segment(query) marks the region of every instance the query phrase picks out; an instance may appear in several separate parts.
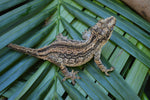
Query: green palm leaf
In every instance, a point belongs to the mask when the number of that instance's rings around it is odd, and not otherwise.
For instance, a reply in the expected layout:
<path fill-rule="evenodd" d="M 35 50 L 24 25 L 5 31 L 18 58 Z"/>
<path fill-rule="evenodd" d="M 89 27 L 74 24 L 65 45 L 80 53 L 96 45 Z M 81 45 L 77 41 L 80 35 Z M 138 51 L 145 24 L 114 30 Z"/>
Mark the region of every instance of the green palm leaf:
<path fill-rule="evenodd" d="M 136 100 L 140 99 L 138 95 L 143 84 L 147 73 L 150 67 L 150 58 L 149 53 L 150 36 L 146 32 L 150 32 L 150 24 L 143 19 L 121 2 L 117 0 L 112 1 L 106 0 L 99 0 L 95 1 L 85 0 L 37 0 L 28 1 L 24 0 L 16 1 L 7 0 L 7 2 L 0 0 L 0 5 L 2 13 L 4 13 L 0 18 L 0 95 L 7 97 L 11 100 L 17 100 L 19 99 L 24 100 L 36 99 L 34 100 L 48 99 L 46 100 L 57 99 L 74 99 L 81 100 L 85 99 L 104 100 L 115 99 L 124 100 L 122 99 L 131 100 Z M 62 74 L 57 66 L 47 61 L 43 61 L 33 57 L 27 56 L 21 53 L 11 50 L 6 47 L 11 42 L 27 47 L 39 48 L 49 44 L 54 41 L 57 34 L 62 33 L 70 38 L 77 40 L 81 40 L 82 32 L 91 26 L 95 25 L 95 24 L 100 17 L 105 18 L 111 16 L 115 16 L 117 19 L 117 23 L 115 29 L 111 38 L 109 42 L 103 47 L 102 54 L 101 58 L 105 66 L 109 67 L 113 64 L 117 71 L 110 73 L 110 77 L 105 76 L 97 67 L 93 60 L 82 66 L 75 68 L 69 68 L 70 70 L 72 69 L 80 71 L 78 75 L 82 78 L 80 80 L 76 80 L 76 84 L 72 85 L 70 80 L 63 82 L 61 81 L 63 78 Z M 141 81 L 133 78 L 141 75 L 140 77 Z M 120 74 L 120 72 L 127 79 L 123 79 Z M 140 74 L 139 68 L 144 71 Z M 6 4 L 9 4 L 9 7 L 5 7 Z M 119 17 L 117 13 L 121 14 Z M 134 84 L 139 83 L 138 86 Z M 13 6 L 18 5 L 16 8 Z M 122 53 L 118 53 L 119 50 Z M 135 69 L 136 73 L 133 73 Z M 121 59 L 118 57 L 122 57 Z"/>

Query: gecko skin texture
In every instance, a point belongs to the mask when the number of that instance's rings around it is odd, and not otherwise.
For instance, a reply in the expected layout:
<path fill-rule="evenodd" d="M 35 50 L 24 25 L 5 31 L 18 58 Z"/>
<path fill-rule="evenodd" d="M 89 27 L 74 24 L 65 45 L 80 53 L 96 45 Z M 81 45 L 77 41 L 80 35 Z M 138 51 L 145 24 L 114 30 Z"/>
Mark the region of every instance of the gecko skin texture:
<path fill-rule="evenodd" d="M 102 63 L 100 59 L 101 49 L 106 42 L 110 39 L 112 32 L 116 22 L 116 18 L 112 16 L 105 19 L 102 19 L 97 22 L 96 25 L 95 25 L 83 33 L 82 38 L 85 39 L 80 41 L 76 40 L 72 40 L 68 39 L 61 34 L 59 34 L 56 38 L 56 40 L 49 45 L 42 48 L 36 49 L 28 48 L 24 47 L 14 44 L 9 43 L 8 47 L 26 54 L 45 60 L 47 60 L 57 65 L 61 70 L 64 75 L 64 77 L 63 81 L 70 78 L 71 79 L 73 84 L 75 84 L 75 79 L 80 79 L 80 77 L 75 75 L 79 72 L 72 70 L 70 73 L 68 70 L 66 67 L 66 66 L 71 67 L 76 67 L 84 64 L 91 60 L 94 56 L 94 60 L 95 62 L 102 72 L 103 72 L 108 76 L 109 76 L 108 72 L 112 71 L 115 69 L 112 67 L 109 69 L 106 68 Z"/>

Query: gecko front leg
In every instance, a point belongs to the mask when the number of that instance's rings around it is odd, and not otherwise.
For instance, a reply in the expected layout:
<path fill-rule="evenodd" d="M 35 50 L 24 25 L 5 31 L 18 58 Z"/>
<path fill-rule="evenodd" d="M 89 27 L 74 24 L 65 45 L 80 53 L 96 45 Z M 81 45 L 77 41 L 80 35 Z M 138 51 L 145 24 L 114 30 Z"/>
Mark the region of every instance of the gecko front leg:
<path fill-rule="evenodd" d="M 64 77 L 62 81 L 65 81 L 67 79 L 71 79 L 73 84 L 75 84 L 75 80 L 74 82 L 75 79 L 79 79 L 81 78 L 75 75 L 80 71 L 76 71 L 72 70 L 70 73 L 68 70 L 69 69 L 65 68 L 67 67 L 62 64 L 60 66 L 60 68 L 61 70 L 65 77 Z"/>
<path fill-rule="evenodd" d="M 84 40 L 88 40 L 90 38 L 91 32 L 89 29 L 87 32 L 87 30 L 83 32 L 82 33 L 82 37 Z"/>
<path fill-rule="evenodd" d="M 56 36 L 56 40 L 59 41 L 63 40 L 67 40 L 67 36 L 63 36 L 62 33 L 60 33 Z"/>
<path fill-rule="evenodd" d="M 114 67 L 112 67 L 109 69 L 108 69 L 103 65 L 101 60 L 100 59 L 100 55 L 101 51 L 97 52 L 96 53 L 94 56 L 94 60 L 97 65 L 100 69 L 101 71 L 105 73 L 105 75 L 109 76 L 108 72 L 110 72 L 114 70 Z"/>

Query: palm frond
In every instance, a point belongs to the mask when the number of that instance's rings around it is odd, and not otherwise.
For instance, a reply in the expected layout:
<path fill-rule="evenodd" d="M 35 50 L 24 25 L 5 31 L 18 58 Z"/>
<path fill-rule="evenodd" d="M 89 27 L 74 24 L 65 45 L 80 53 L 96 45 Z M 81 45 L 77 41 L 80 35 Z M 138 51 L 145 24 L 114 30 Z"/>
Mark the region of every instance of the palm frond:
<path fill-rule="evenodd" d="M 111 1 L 109 0 L 58 0 L 23 0 L 11 2 L 11 0 L 7 0 L 10 6 L 5 7 L 6 3 L 0 0 L 0 8 L 1 6 L 0 12 L 2 12 L 2 16 L 0 16 L 0 94 L 7 97 L 11 100 L 41 99 L 51 100 L 52 99 L 74 99 L 85 99 L 108 100 L 115 99 L 124 100 L 122 99 L 131 100 L 138 100 L 140 99 L 138 95 L 143 84 L 146 76 L 150 67 L 150 56 L 149 48 L 150 40 L 149 42 L 150 36 L 146 33 L 150 33 L 150 24 L 121 2 L 122 1 L 116 0 Z M 116 69 L 114 72 L 110 73 L 110 77 L 105 76 L 97 67 L 93 60 L 82 66 L 75 68 L 68 68 L 70 69 L 74 69 L 79 71 L 80 80 L 76 80 L 76 84 L 72 85 L 70 80 L 62 82 L 63 77 L 57 66 L 47 61 L 42 62 L 42 61 L 36 58 L 24 55 L 18 52 L 10 50 L 6 46 L 11 42 L 27 47 L 39 48 L 49 44 L 54 41 L 57 34 L 62 33 L 70 38 L 77 40 L 81 40 L 82 32 L 87 29 L 91 26 L 95 25 L 98 19 L 103 18 L 109 17 L 110 16 L 115 16 L 117 20 L 116 26 L 112 36 L 110 40 L 103 48 L 101 57 L 103 64 L 109 68 L 113 65 Z M 19 5 L 14 8 L 12 8 L 16 5 Z M 139 83 L 136 85 L 134 84 Z"/>

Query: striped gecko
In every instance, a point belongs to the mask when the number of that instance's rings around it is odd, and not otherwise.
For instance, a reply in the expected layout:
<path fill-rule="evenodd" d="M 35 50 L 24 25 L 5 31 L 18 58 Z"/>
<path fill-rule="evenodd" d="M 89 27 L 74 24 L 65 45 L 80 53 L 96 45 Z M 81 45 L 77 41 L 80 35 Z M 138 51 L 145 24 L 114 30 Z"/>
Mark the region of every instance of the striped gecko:
<path fill-rule="evenodd" d="M 56 38 L 56 40 L 49 45 L 42 48 L 36 49 L 28 48 L 24 47 L 14 44 L 10 43 L 8 46 L 8 47 L 21 52 L 29 55 L 34 56 L 41 59 L 50 61 L 52 63 L 56 64 L 61 70 L 64 75 L 64 77 L 63 81 L 65 81 L 67 79 L 71 79 L 73 84 L 75 84 L 75 79 L 80 79 L 80 77 L 75 75 L 79 72 L 78 71 L 71 70 L 73 71 L 69 72 L 66 66 L 71 67 L 76 67 L 84 64 L 91 60 L 94 56 L 94 60 L 96 64 L 100 69 L 103 72 L 108 76 L 110 75 L 107 73 L 114 70 L 114 66 L 109 69 L 106 68 L 102 63 L 100 59 L 101 49 L 106 42 L 108 41 L 111 36 L 112 32 L 116 22 L 116 18 L 112 16 L 105 19 L 102 19 L 97 22 L 96 25 L 95 25 L 83 33 L 82 38 L 85 39 L 80 41 L 78 40 L 74 40 L 68 39 L 61 34 L 59 34 Z"/>

